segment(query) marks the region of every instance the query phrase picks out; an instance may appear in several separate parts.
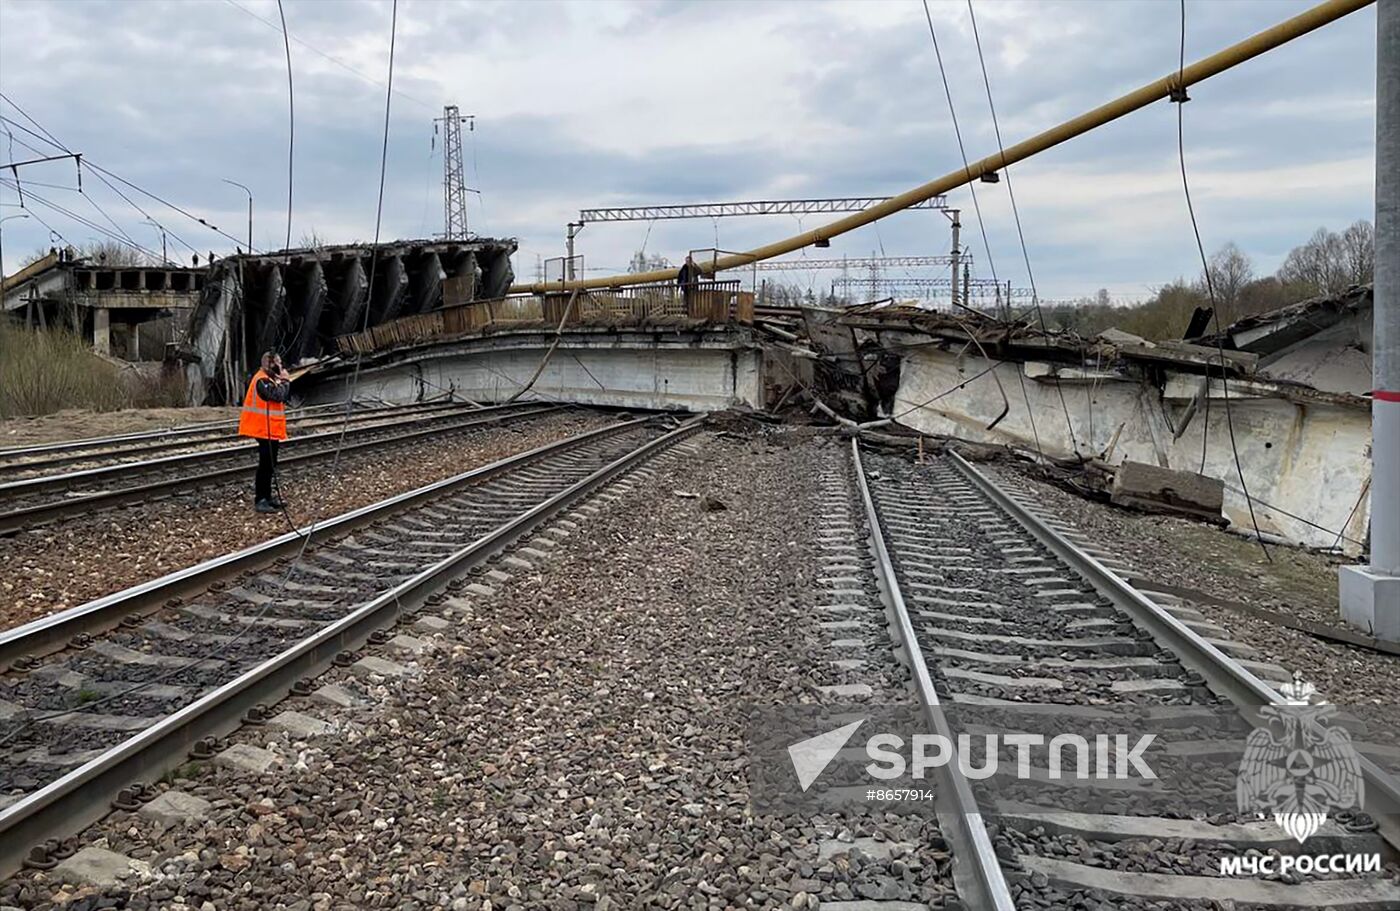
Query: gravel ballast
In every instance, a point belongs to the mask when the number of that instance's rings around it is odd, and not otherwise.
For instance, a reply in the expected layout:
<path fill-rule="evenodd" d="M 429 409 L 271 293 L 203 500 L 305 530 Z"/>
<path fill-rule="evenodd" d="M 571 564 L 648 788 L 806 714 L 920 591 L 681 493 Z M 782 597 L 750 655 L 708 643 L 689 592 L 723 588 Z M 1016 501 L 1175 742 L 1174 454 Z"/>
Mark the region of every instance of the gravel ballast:
<path fill-rule="evenodd" d="M 263 775 L 212 764 L 185 767 L 161 784 L 209 801 L 208 819 L 164 828 L 135 814 L 118 812 L 87 831 L 81 840 L 151 865 L 151 872 L 105 889 L 60 886 L 54 876 L 30 871 L 0 886 L 0 905 L 123 899 L 129 907 L 262 908 L 326 911 L 335 908 L 811 908 L 843 901 L 894 900 L 948 908 L 948 850 L 930 820 L 892 816 L 802 818 L 753 814 L 748 796 L 746 724 L 748 706 L 824 702 L 822 687 L 831 683 L 829 642 L 810 606 L 818 592 L 818 471 L 841 450 L 783 434 L 764 442 L 699 436 L 539 533 L 438 607 L 399 628 L 409 638 L 368 650 L 388 662 L 335 670 L 317 680 L 334 688 L 277 706 L 331 722 L 337 733 L 305 738 L 267 727 L 241 729 L 232 741 L 272 751 L 277 764 Z"/>
<path fill-rule="evenodd" d="M 179 493 L 144 504 L 101 511 L 0 538 L 0 561 L 7 569 L 0 583 L 0 628 L 9 628 L 188 566 L 272 538 L 291 530 L 283 513 L 257 514 L 252 511 L 251 477 Z M 331 460 L 284 468 L 279 484 L 291 519 L 298 527 L 354 509 L 526 450 L 615 421 L 607 414 L 569 413 L 522 419 L 504 426 L 471 430 L 387 448 L 346 454 L 334 472 Z"/>

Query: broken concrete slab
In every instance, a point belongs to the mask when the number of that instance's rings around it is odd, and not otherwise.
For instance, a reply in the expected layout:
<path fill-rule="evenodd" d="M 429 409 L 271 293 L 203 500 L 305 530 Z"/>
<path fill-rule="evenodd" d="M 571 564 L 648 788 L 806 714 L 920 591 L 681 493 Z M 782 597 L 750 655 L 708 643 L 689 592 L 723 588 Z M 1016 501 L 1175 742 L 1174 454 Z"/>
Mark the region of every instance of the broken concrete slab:
<path fill-rule="evenodd" d="M 910 843 L 893 842 L 866 837 L 858 837 L 850 841 L 842 841 L 838 839 L 822 840 L 818 845 L 818 862 L 825 861 L 835 856 L 857 850 L 871 859 L 886 860 L 890 858 L 897 846 L 903 855 L 912 852 L 917 846 Z M 830 903 L 823 903 L 824 908 Z"/>
<path fill-rule="evenodd" d="M 86 846 L 62 861 L 55 867 L 52 875 L 61 882 L 105 888 L 116 886 L 133 874 L 150 874 L 149 864 L 106 849 Z"/>
<path fill-rule="evenodd" d="M 411 636 L 403 634 L 398 634 L 389 641 L 388 645 L 401 651 L 408 652 L 415 655 L 420 654 L 426 650 L 428 646 L 424 640 Z"/>
<path fill-rule="evenodd" d="M 140 807 L 138 814 L 143 817 L 154 821 L 164 826 L 170 826 L 189 821 L 202 821 L 207 818 L 212 805 L 209 801 L 182 791 L 172 789 L 165 792 Z"/>
<path fill-rule="evenodd" d="M 306 739 L 335 733 L 339 728 L 334 723 L 292 710 L 286 710 L 268 720 L 268 725 L 284 731 L 296 739 Z"/>
<path fill-rule="evenodd" d="M 1125 460 L 1116 469 L 1110 500 L 1116 505 L 1169 514 L 1178 514 L 1223 524 L 1227 521 L 1223 515 L 1224 484 L 1222 480 L 1188 471 L 1169 469 L 1146 463 Z"/>
<path fill-rule="evenodd" d="M 409 668 L 405 665 L 375 656 L 365 656 L 354 663 L 351 667 L 351 672 L 363 678 L 373 675 L 389 678 L 397 678 L 405 676 L 409 672 Z"/>
<path fill-rule="evenodd" d="M 218 754 L 214 760 L 215 764 L 233 770 L 251 772 L 255 774 L 263 774 L 280 761 L 279 757 L 271 751 L 247 744 L 238 743 L 230 746 Z"/>
<path fill-rule="evenodd" d="M 824 695 L 840 698 L 868 698 L 874 693 L 869 684 L 857 683 L 851 684 L 841 684 L 817 687 Z"/>
<path fill-rule="evenodd" d="M 314 691 L 310 698 L 317 702 L 341 708 L 350 708 L 360 705 L 365 704 L 365 700 L 359 697 L 345 687 L 337 684 L 326 684 Z"/>
<path fill-rule="evenodd" d="M 425 634 L 430 634 L 444 632 L 452 626 L 447 620 L 440 617 L 431 615 L 425 615 L 416 619 L 413 625 L 414 630 Z"/>

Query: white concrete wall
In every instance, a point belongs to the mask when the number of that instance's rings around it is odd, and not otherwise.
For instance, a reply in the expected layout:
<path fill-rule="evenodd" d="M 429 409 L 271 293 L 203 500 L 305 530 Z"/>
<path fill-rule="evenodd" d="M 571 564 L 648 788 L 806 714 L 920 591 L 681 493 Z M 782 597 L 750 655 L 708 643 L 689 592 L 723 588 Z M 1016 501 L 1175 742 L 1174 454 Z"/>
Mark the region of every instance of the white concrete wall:
<path fill-rule="evenodd" d="M 1064 406 L 1045 364 L 1003 364 L 977 379 L 990 363 L 974 356 L 958 360 L 950 353 L 922 348 L 903 357 L 895 412 L 903 424 L 922 431 L 1034 450 L 1036 436 L 1047 454 L 1071 456 L 1070 427 L 1082 453 L 1100 455 L 1118 437 L 1108 460 L 1116 464 L 1126 459 L 1193 471 L 1201 470 L 1202 435 L 1207 424 L 1202 407 L 1177 441 L 1172 434 L 1202 378 L 1183 375 L 1170 378 L 1163 396 L 1153 386 L 1106 375 L 1061 379 Z M 1358 553 L 1368 525 L 1369 502 L 1361 496 L 1369 478 L 1370 416 L 1364 409 L 1327 404 L 1300 404 L 1250 391 L 1248 384 L 1230 383 L 1231 414 L 1243 472 L 1262 531 L 1314 547 L 1330 547 L 1345 525 L 1347 552 Z M 1225 482 L 1225 513 L 1236 527 L 1252 527 L 1233 457 L 1222 386 L 1212 382 L 1204 473 Z M 1004 407 L 994 376 L 1001 381 L 1011 411 L 992 431 L 984 429 Z M 929 402 L 964 382 L 966 386 Z M 1322 530 L 1284 513 L 1318 524 Z"/>
<path fill-rule="evenodd" d="M 571 347 L 567 341 L 556 350 L 537 382 L 520 400 L 539 400 L 637 408 L 709 411 L 740 404 L 761 408 L 760 353 L 757 349 L 725 347 Z M 380 367 L 366 367 L 361 374 L 357 394 L 406 403 L 452 388 L 465 397 L 480 401 L 502 402 L 529 380 L 545 353 L 547 345 L 532 347 L 463 351 Z M 345 393 L 345 379 L 328 378 L 307 392 L 313 402 L 341 400 Z"/>

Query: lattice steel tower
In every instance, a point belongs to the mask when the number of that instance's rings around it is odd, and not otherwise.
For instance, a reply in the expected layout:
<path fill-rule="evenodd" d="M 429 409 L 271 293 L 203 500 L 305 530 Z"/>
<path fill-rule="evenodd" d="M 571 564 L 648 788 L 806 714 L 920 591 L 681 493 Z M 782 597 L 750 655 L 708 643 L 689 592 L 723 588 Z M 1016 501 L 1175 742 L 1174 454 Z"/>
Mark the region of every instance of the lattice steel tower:
<path fill-rule="evenodd" d="M 448 240 L 466 239 L 468 234 L 466 199 L 467 188 L 465 184 L 462 150 L 461 123 L 467 123 L 470 131 L 474 130 L 474 115 L 461 116 L 456 105 L 444 106 L 444 115 L 440 120 L 443 125 L 444 201 L 444 238 Z"/>

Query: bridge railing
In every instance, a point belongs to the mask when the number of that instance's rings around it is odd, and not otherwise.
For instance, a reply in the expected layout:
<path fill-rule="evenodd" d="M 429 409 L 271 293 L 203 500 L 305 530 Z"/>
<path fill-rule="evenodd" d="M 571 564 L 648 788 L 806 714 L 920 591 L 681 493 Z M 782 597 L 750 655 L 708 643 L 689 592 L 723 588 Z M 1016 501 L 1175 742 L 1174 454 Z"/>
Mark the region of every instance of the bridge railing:
<path fill-rule="evenodd" d="M 734 323 L 748 325 L 754 320 L 754 294 L 741 290 L 741 281 L 703 281 L 684 287 L 669 282 L 581 292 L 569 307 L 571 292 L 481 300 L 447 307 L 427 313 L 398 318 L 361 332 L 337 337 L 337 346 L 342 353 L 367 353 L 401 345 L 517 329 L 553 328 L 562 322 L 566 327 L 595 326 L 622 327 L 662 323 L 710 325 Z"/>

